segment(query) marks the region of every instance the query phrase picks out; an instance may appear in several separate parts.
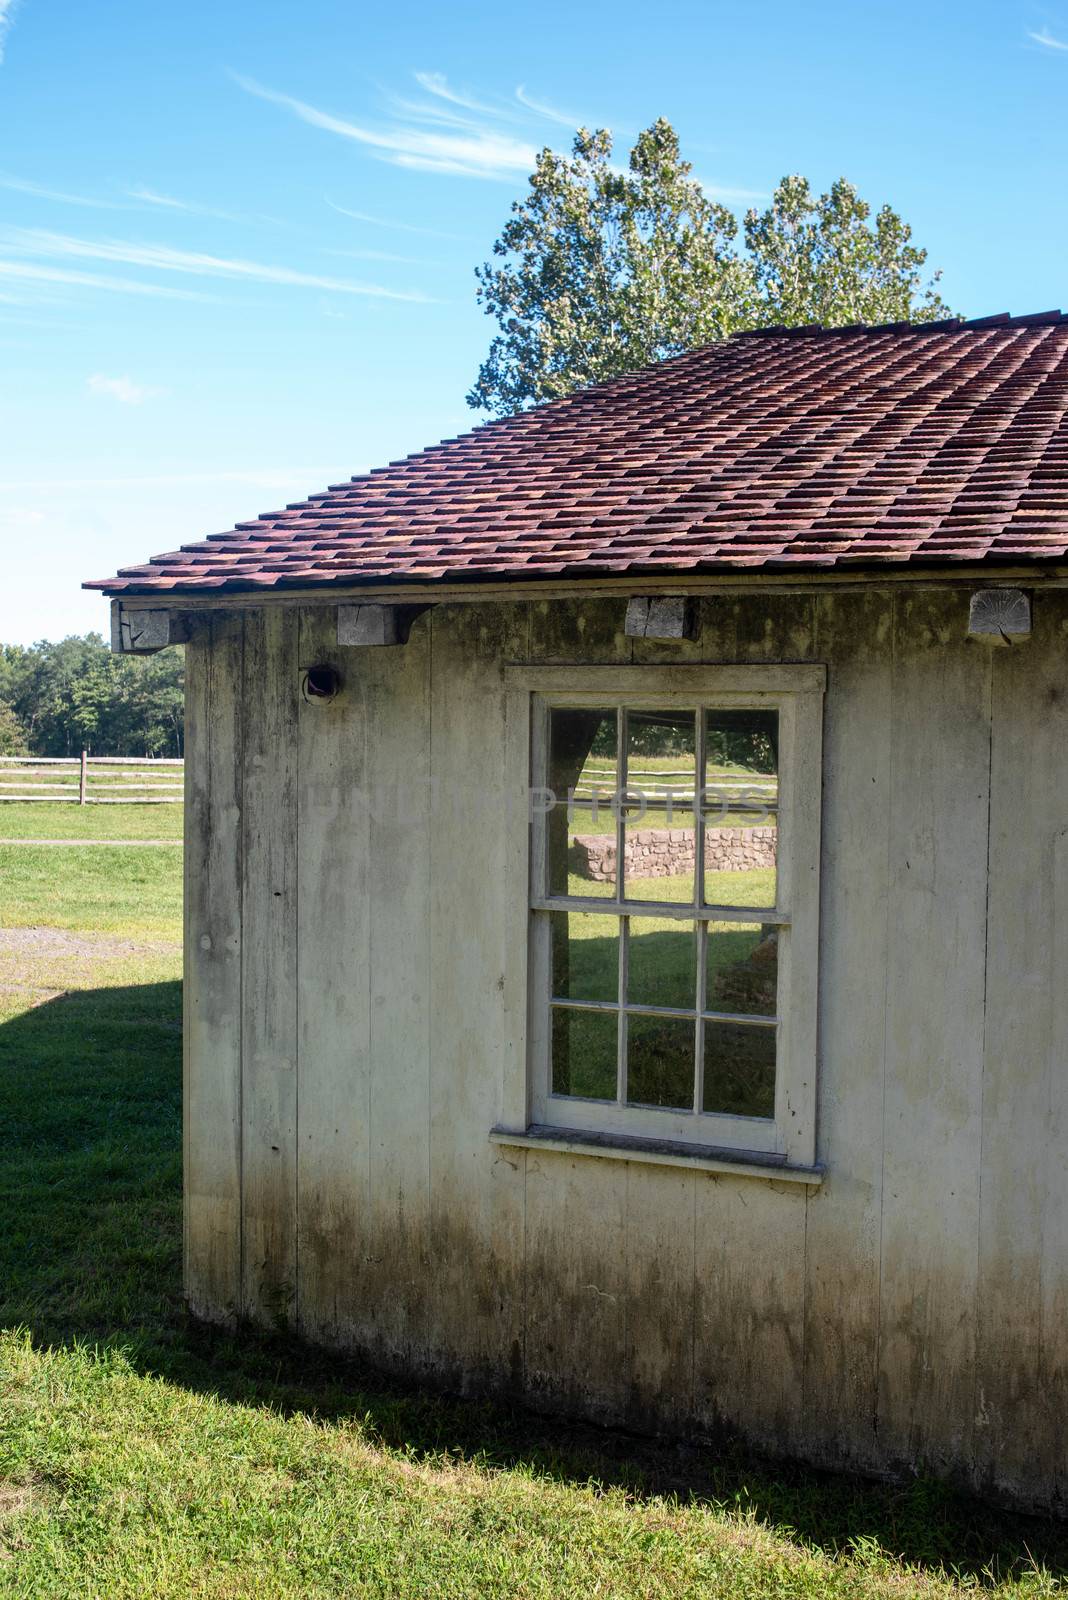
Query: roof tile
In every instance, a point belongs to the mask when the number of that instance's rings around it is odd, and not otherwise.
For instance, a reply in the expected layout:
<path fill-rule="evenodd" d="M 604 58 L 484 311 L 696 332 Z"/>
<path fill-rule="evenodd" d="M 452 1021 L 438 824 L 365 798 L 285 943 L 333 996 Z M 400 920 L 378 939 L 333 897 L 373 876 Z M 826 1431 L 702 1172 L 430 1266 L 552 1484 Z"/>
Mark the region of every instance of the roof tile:
<path fill-rule="evenodd" d="M 86 586 L 114 593 L 165 593 L 519 577 L 767 568 L 822 569 L 835 565 L 1062 560 L 1068 555 L 1068 317 L 1045 312 L 922 325 L 754 330 L 440 444 Z"/>

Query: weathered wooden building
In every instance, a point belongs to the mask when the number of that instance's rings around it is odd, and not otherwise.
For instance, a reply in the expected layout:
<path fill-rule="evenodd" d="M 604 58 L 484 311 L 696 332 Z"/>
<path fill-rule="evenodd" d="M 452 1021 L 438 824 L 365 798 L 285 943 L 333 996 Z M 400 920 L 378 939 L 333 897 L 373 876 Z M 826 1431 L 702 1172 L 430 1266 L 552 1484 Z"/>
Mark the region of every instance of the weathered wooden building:
<path fill-rule="evenodd" d="M 725 1427 L 778 1452 L 875 1471 L 924 1466 L 1033 1503 L 1059 1504 L 1068 1471 L 1068 326 L 1057 317 L 739 337 L 444 444 L 107 581 L 121 650 L 187 641 L 186 1288 L 197 1315 L 275 1324 L 462 1389 L 506 1391 L 540 1408 L 696 1435 Z"/>

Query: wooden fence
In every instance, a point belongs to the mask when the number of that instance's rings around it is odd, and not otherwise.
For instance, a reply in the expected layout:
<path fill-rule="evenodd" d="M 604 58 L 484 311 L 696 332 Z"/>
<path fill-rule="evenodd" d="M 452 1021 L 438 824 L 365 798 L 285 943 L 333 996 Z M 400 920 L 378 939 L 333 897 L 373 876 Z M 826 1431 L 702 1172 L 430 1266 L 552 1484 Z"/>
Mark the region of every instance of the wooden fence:
<path fill-rule="evenodd" d="M 0 802 L 90 804 L 181 804 L 184 790 L 184 764 L 183 759 L 94 757 L 83 751 L 79 758 L 0 757 Z"/>

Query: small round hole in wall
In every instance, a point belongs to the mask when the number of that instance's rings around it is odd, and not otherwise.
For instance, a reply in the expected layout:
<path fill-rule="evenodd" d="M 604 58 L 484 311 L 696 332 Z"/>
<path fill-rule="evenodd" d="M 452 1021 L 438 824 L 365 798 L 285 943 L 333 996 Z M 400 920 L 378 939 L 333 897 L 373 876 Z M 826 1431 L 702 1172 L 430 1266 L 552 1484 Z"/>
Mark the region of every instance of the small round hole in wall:
<path fill-rule="evenodd" d="M 322 663 L 311 666 L 305 671 L 302 681 L 302 693 L 307 702 L 317 704 L 328 702 L 336 698 L 341 688 L 341 676 L 337 668 L 329 664 Z"/>

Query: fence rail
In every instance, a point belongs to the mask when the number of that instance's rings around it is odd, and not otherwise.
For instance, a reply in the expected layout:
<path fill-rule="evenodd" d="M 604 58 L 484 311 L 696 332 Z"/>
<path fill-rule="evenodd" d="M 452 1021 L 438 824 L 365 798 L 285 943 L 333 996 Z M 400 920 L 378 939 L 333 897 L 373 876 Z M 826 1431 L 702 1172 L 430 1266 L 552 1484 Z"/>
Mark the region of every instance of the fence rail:
<path fill-rule="evenodd" d="M 0 802 L 88 804 L 181 804 L 184 797 L 184 760 L 173 758 L 93 757 L 84 751 L 79 758 L 0 757 Z"/>

